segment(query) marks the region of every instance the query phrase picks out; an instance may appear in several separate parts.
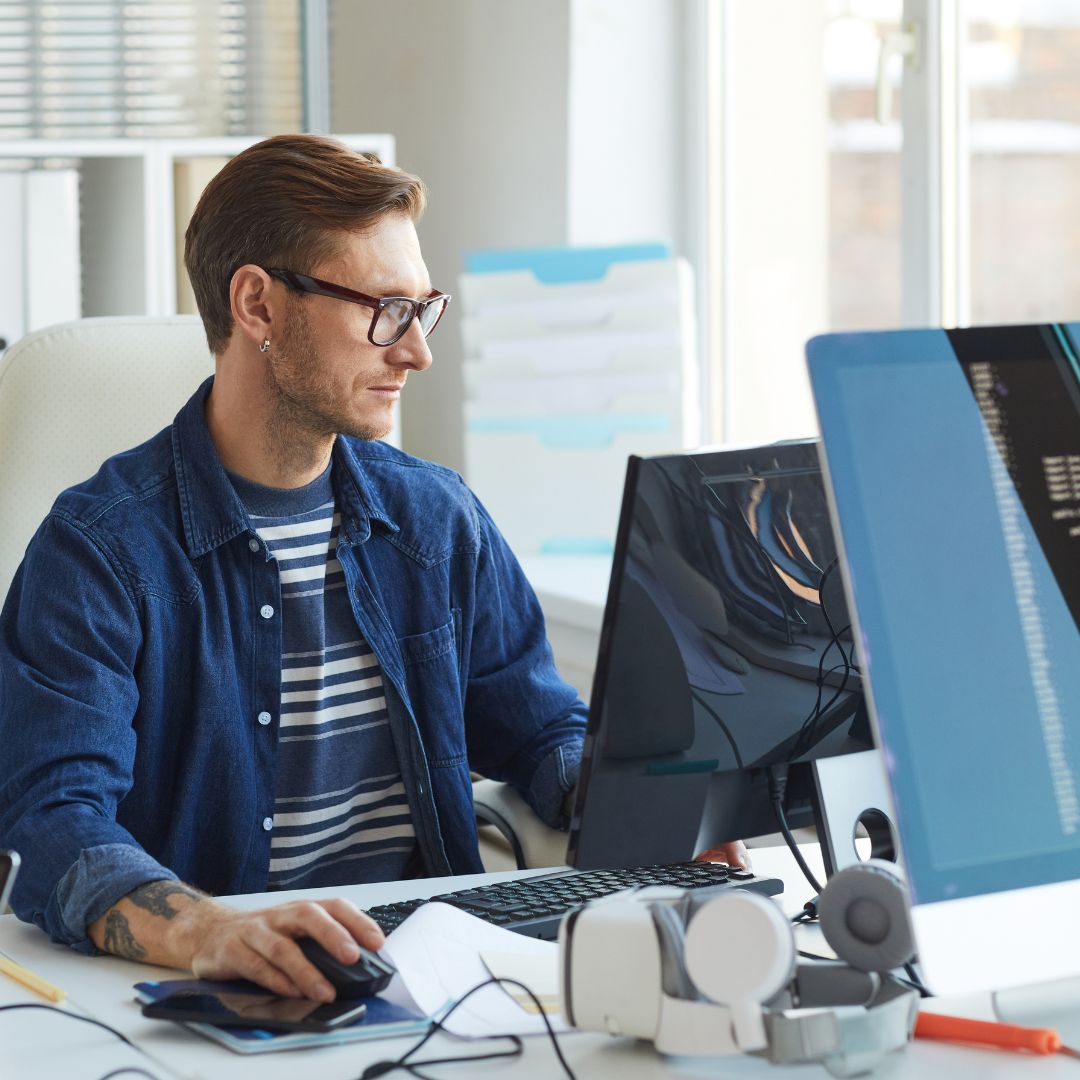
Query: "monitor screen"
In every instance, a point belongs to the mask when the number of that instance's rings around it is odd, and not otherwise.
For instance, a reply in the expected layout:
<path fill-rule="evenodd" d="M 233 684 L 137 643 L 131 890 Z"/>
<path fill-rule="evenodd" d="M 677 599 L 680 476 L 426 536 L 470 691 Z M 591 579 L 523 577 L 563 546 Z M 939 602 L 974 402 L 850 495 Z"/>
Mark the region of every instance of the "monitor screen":
<path fill-rule="evenodd" d="M 630 460 L 594 684 L 583 768 L 571 828 L 570 861 L 579 868 L 676 861 L 717 843 L 777 831 L 765 778 L 769 766 L 798 766 L 821 757 L 868 749 L 872 745 L 815 442 L 805 442 Z"/>
<path fill-rule="evenodd" d="M 873 708 L 893 790 L 897 821 L 916 906 L 937 922 L 920 937 L 920 953 L 938 937 L 981 940 L 973 918 L 990 907 L 951 908 L 959 918 L 950 930 L 948 908 L 953 902 L 1080 880 L 1080 361 L 1080 324 L 833 335 L 811 341 L 807 351 Z M 953 972 L 926 954 L 938 989 L 965 989 L 1045 976 L 1014 963 L 993 974 L 974 956 Z M 991 924 L 994 937 L 1050 920 L 1051 911 L 1032 902 Z M 1080 946 L 1071 947 L 1064 969 L 1080 973 Z M 1016 953 L 1045 953 L 1034 941 Z M 1063 941 L 1049 948 L 1061 959 Z"/>

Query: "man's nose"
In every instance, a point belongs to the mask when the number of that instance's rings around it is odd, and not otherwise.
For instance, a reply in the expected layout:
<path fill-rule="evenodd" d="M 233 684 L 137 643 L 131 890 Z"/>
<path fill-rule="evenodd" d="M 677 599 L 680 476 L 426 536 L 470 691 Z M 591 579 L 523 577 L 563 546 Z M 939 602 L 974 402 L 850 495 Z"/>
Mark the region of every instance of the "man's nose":
<path fill-rule="evenodd" d="M 433 358 L 419 320 L 414 319 L 406 332 L 399 340 L 385 350 L 388 355 L 387 360 L 395 365 L 408 368 L 412 370 L 422 371 L 431 366 Z"/>

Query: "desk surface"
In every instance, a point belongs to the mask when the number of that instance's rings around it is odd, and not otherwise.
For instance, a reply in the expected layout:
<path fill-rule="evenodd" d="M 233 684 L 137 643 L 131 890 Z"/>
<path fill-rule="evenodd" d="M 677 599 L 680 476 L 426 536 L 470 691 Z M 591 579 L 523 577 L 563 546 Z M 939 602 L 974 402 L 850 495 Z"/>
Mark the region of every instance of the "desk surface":
<path fill-rule="evenodd" d="M 559 620 L 595 634 L 599 634 L 609 583 L 612 559 L 610 555 L 590 556 L 548 556 L 535 555 L 521 557 L 522 568 L 539 597 L 547 618 L 551 620 Z"/>
<path fill-rule="evenodd" d="M 161 1078 L 196 1077 L 218 1080 L 253 1077 L 275 1080 L 303 1075 L 330 1080 L 358 1077 L 369 1063 L 399 1056 L 415 1041 L 414 1037 L 243 1058 L 179 1026 L 143 1018 L 133 999 L 132 984 L 148 978 L 176 978 L 178 973 L 107 957 L 87 958 L 53 944 L 38 930 L 7 916 L 0 917 L 0 951 L 67 991 L 71 1010 L 88 1014 L 122 1031 L 143 1053 L 136 1053 L 102 1030 L 38 1010 L 0 1013 L 0 1076 L 7 1080 L 95 1080 L 122 1066 L 138 1066 Z M 658 1080 L 663 1077 L 710 1078 L 721 1076 L 766 1076 L 781 1080 L 812 1080 L 829 1074 L 820 1066 L 777 1067 L 757 1058 L 664 1059 L 645 1043 L 584 1033 L 559 1036 L 563 1049 L 579 1080 L 612 1076 L 624 1080 Z M 1049 1080 L 1080 1077 L 1080 1064 L 1067 1057 L 1038 1058 L 918 1040 L 881 1075 L 922 1080 L 970 1075 L 988 1078 L 1031 1076 Z M 439 1076 L 505 1076 L 519 1080 L 549 1080 L 562 1075 L 547 1038 L 528 1038 L 523 1059 L 508 1063 L 439 1068 Z M 317 892 L 347 896 L 362 907 L 518 876 L 506 874 L 366 885 Z M 785 848 L 754 849 L 755 871 L 786 880 L 783 902 L 788 913 L 797 912 L 809 891 Z M 933 1002 L 933 1010 L 989 1019 L 989 999 L 983 997 Z M 471 1044 L 440 1036 L 421 1051 L 421 1057 L 476 1053 Z M 0 1004 L 38 1002 L 42 1000 L 6 978 L 0 978 Z M 242 909 L 263 906 L 265 896 L 235 896 L 227 901 Z M 808 857 L 821 869 L 815 846 L 809 845 Z M 296 898 L 299 894 L 277 893 L 274 901 Z"/>

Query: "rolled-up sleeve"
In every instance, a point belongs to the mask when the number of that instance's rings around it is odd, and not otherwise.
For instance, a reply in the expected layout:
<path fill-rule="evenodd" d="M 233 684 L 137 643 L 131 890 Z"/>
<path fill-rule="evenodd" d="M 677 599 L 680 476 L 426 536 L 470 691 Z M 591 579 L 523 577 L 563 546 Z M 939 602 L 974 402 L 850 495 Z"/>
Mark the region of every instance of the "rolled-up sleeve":
<path fill-rule="evenodd" d="M 116 807 L 131 787 L 135 745 L 132 720 L 140 699 L 135 677 L 142 637 L 137 605 L 120 568 L 80 523 L 55 510 L 34 536 L 0 614 L 0 845 L 20 852 L 23 866 L 10 901 L 17 915 L 40 926 L 55 940 L 89 952 L 86 927 L 140 883 L 174 876 L 141 849 L 131 834 L 116 822 Z"/>

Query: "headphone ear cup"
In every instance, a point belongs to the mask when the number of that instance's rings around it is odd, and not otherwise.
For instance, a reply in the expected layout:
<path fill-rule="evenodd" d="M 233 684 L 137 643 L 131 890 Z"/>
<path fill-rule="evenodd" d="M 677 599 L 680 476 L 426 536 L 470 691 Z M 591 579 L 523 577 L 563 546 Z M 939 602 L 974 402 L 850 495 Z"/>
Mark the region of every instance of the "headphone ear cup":
<path fill-rule="evenodd" d="M 661 984 L 664 993 L 670 997 L 686 1000 L 698 1000 L 700 996 L 687 971 L 684 960 L 685 942 L 685 930 L 680 914 L 671 906 L 660 903 L 652 903 L 650 909 L 660 948 L 661 966 Z"/>
<path fill-rule="evenodd" d="M 907 887 L 896 866 L 884 860 L 872 859 L 845 868 L 831 878 L 819 899 L 819 916 L 821 928 L 826 940 L 841 960 L 862 971 L 885 972 L 910 962 L 915 954 L 914 936 L 911 922 Z"/>
<path fill-rule="evenodd" d="M 733 893 L 709 901 L 693 915 L 685 932 L 685 963 L 688 974 L 699 991 L 713 1001 L 730 1005 L 745 1002 L 765 1003 L 775 997 L 791 980 L 795 971 L 796 953 L 792 931 L 785 916 L 773 901 L 749 892 Z"/>

